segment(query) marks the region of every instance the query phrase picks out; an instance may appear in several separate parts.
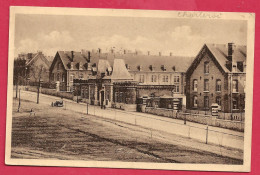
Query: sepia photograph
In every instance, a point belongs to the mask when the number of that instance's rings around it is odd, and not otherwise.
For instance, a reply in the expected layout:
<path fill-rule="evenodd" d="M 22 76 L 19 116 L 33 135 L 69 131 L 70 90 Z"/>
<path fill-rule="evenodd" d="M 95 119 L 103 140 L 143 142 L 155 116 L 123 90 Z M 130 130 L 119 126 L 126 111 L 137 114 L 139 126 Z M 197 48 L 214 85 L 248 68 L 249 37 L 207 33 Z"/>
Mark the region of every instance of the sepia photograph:
<path fill-rule="evenodd" d="M 62 8 L 54 7 L 26 7 L 12 6 L 10 12 L 7 113 L 6 146 L 5 160 L 8 165 L 89 167 L 152 169 L 183 170 L 226 171 L 250 172 L 251 148 L 253 84 L 255 13 L 171 11 L 107 9 Z"/>

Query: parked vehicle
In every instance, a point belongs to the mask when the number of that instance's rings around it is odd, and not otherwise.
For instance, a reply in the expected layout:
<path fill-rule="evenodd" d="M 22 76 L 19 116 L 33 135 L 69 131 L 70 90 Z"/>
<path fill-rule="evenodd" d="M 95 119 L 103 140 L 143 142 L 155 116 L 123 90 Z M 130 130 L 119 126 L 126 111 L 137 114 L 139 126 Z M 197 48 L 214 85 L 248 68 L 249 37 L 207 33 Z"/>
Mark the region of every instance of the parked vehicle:
<path fill-rule="evenodd" d="M 54 106 L 57 107 L 63 107 L 63 100 L 58 100 L 54 102 L 52 102 L 51 106 L 54 107 Z"/>

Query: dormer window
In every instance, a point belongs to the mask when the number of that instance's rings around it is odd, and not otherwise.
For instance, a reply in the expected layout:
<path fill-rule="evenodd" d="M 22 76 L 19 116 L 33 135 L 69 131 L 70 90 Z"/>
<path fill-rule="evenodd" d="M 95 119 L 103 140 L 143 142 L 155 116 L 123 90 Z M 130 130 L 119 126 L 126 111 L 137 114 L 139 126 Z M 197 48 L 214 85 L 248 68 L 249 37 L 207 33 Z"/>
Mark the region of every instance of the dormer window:
<path fill-rule="evenodd" d="M 164 65 L 161 65 L 161 67 L 162 71 L 166 71 L 166 69 Z"/>
<path fill-rule="evenodd" d="M 173 71 L 177 70 L 175 68 L 175 66 L 172 67 Z"/>
<path fill-rule="evenodd" d="M 149 68 L 152 72 L 153 71 L 155 70 L 155 66 L 151 65 L 150 64 Z"/>
<path fill-rule="evenodd" d="M 140 65 L 138 65 L 137 68 L 139 71 L 142 71 L 142 66 Z"/>

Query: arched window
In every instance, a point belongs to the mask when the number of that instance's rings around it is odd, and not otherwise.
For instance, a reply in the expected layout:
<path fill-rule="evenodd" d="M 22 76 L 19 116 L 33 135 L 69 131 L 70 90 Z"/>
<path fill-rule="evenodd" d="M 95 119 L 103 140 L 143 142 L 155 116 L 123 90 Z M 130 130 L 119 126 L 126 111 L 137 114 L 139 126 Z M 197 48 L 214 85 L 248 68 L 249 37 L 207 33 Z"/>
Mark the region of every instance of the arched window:
<path fill-rule="evenodd" d="M 209 73 L 209 62 L 207 60 L 204 64 L 204 73 Z"/>
<path fill-rule="evenodd" d="M 198 105 L 198 101 L 197 96 L 194 96 L 193 99 L 193 107 L 197 107 Z"/>
<path fill-rule="evenodd" d="M 198 90 L 198 83 L 197 79 L 194 79 L 193 82 L 193 91 L 197 92 Z"/>
<path fill-rule="evenodd" d="M 220 93 L 221 89 L 221 81 L 222 80 L 218 79 L 216 81 L 216 91 L 219 91 Z"/>

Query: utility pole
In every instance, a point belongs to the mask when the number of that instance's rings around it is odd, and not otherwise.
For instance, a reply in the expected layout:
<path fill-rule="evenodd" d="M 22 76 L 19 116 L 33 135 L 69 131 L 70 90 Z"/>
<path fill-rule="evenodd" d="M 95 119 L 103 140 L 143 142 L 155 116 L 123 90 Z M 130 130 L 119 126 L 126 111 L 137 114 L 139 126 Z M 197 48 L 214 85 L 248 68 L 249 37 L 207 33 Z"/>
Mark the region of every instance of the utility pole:
<path fill-rule="evenodd" d="M 88 101 L 87 103 L 87 115 L 88 113 Z"/>
<path fill-rule="evenodd" d="M 39 104 L 39 98 L 40 88 L 40 84 L 41 82 L 39 77 L 38 87 L 37 92 L 37 104 Z"/>
<path fill-rule="evenodd" d="M 20 90 L 22 89 L 19 89 L 19 100 L 18 109 L 18 113 L 20 110 L 21 103 L 20 94 Z"/>

